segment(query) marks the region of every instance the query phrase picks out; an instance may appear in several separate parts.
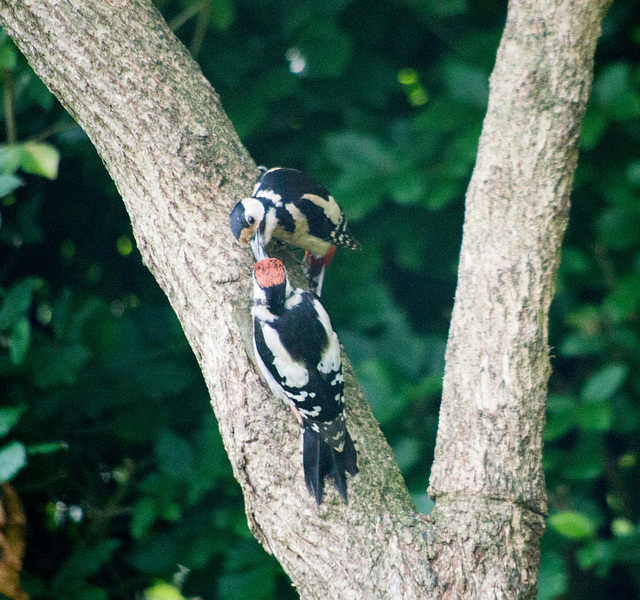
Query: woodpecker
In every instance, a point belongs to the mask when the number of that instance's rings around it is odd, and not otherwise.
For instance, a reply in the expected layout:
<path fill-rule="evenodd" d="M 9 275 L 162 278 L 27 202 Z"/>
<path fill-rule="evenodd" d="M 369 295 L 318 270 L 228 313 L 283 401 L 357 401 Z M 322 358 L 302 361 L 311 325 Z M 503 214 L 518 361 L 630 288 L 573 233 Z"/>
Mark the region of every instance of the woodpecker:
<path fill-rule="evenodd" d="M 267 245 L 275 237 L 305 250 L 304 268 L 310 283 L 310 289 L 320 297 L 325 268 L 332 260 L 337 245 L 357 250 L 361 246 L 348 230 L 345 215 L 327 189 L 309 176 L 297 170 L 288 168 L 273 168 L 264 172 L 256 183 L 251 197 L 239 201 L 230 214 L 230 223 L 233 234 L 241 243 L 250 243 L 256 259 L 261 261 L 266 255 L 262 247 Z"/>
<path fill-rule="evenodd" d="M 337 335 L 332 328 L 328 314 L 314 294 L 291 286 L 281 261 L 275 258 L 267 258 L 256 263 L 254 267 L 254 298 L 252 312 L 254 328 L 254 350 L 257 363 L 272 392 L 291 407 L 302 429 L 304 478 L 308 489 L 319 505 L 321 503 L 325 477 L 332 477 L 340 496 L 347 502 L 346 472 L 353 476 L 358 473 L 356 450 L 346 427 L 341 350 Z"/>

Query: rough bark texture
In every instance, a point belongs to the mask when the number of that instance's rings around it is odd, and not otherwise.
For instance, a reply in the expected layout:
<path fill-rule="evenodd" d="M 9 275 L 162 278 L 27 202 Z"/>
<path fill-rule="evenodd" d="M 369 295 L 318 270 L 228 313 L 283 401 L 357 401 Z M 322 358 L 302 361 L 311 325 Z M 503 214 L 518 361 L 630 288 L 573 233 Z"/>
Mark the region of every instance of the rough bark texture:
<path fill-rule="evenodd" d="M 607 0 L 512 1 L 491 87 L 491 97 L 477 165 L 468 195 L 460 277 L 448 351 L 443 404 L 431 490 L 438 503 L 430 518 L 416 514 L 393 458 L 348 368 L 348 421 L 359 452 L 361 473 L 349 482 L 350 503 L 346 507 L 332 490 L 319 508 L 303 486 L 297 425 L 288 410 L 269 394 L 249 360 L 250 319 L 248 313 L 252 261 L 248 250 L 234 243 L 228 229 L 228 210 L 249 190 L 257 172 L 221 107 L 217 95 L 148 0 L 0 0 L 0 20 L 38 74 L 90 136 L 124 199 L 143 258 L 170 299 L 203 370 L 233 470 L 243 489 L 249 522 L 256 536 L 283 564 L 303 598 L 534 598 L 545 503 L 544 484 L 540 459 L 544 398 L 549 370 L 546 325 L 563 232 L 565 228 L 580 125 L 590 87 L 593 54 Z"/>

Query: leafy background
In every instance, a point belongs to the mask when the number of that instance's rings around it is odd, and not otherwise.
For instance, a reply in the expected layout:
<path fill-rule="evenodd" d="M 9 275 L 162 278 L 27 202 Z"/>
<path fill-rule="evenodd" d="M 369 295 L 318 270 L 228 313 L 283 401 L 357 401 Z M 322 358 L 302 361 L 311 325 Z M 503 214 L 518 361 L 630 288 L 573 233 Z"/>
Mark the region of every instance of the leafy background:
<path fill-rule="evenodd" d="M 264 553 L 247 529 L 240 490 L 233 480 L 197 365 L 165 297 L 141 263 L 121 200 L 89 141 L 32 72 L 6 35 L 0 39 L 4 142 L 0 149 L 0 386 L 0 478 L 11 480 L 26 507 L 29 539 L 22 586 L 35 598 L 178 600 L 183 597 L 267 600 L 297 597 L 276 561 Z M 426 0 L 369 3 L 364 0 L 215 0 L 162 0 L 157 3 L 175 32 L 196 56 L 251 154 L 260 164 L 293 166 L 310 172 L 330 188 L 347 213 L 366 252 L 340 251 L 327 277 L 323 298 L 421 511 L 432 507 L 426 492 L 436 433 L 445 343 L 455 287 L 465 190 L 473 165 L 488 93 L 488 80 L 505 17 L 506 3 Z M 585 121 L 570 222 L 551 317 L 553 363 L 544 454 L 551 514 L 543 541 L 539 599 L 640 597 L 640 152 L 640 14 L 631 2 L 617 1 L 607 15 L 597 56 L 594 90 Z"/>

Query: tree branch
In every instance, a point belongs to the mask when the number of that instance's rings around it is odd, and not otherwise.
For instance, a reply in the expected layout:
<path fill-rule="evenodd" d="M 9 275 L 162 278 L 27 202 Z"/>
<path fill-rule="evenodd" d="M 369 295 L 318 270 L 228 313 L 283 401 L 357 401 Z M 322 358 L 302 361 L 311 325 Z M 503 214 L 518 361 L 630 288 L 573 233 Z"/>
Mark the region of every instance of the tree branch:
<path fill-rule="evenodd" d="M 351 502 L 346 507 L 332 490 L 319 508 L 308 494 L 302 478 L 298 429 L 288 410 L 262 384 L 247 355 L 251 333 L 249 314 L 251 253 L 234 243 L 228 229 L 228 210 L 248 192 L 257 172 L 221 107 L 216 93 L 148 0 L 84 1 L 0 0 L 0 21 L 42 79 L 90 136 L 123 197 L 143 259 L 169 298 L 202 369 L 234 473 L 243 488 L 249 525 L 265 547 L 279 559 L 304 598 L 534 597 L 538 563 L 538 548 L 545 506 L 540 454 L 544 393 L 548 372 L 546 325 L 577 150 L 577 139 L 591 79 L 592 58 L 606 1 L 600 0 L 513 2 L 492 82 L 492 94 L 478 160 L 468 197 L 459 285 L 450 338 L 441 423 L 431 489 L 439 504 L 430 519 L 416 514 L 390 451 L 348 367 L 346 375 L 349 428 L 358 448 L 360 474 L 349 482 Z"/>

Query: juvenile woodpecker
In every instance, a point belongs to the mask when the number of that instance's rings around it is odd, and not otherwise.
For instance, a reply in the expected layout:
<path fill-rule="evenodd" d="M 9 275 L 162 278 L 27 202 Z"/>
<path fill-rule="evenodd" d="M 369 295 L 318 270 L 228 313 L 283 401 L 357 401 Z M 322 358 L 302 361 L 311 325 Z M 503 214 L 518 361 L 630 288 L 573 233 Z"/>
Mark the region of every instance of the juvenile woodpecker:
<path fill-rule="evenodd" d="M 316 296 L 309 292 L 291 287 L 282 262 L 274 258 L 267 258 L 254 265 L 254 300 L 252 312 L 254 328 L 254 349 L 257 362 L 264 377 L 273 393 L 290 405 L 302 428 L 303 446 L 303 468 L 306 486 L 319 505 L 321 502 L 325 477 L 332 477 L 340 496 L 347 502 L 346 472 L 352 475 L 358 474 L 356 453 L 353 442 L 346 428 L 342 365 L 340 345 L 327 313 Z"/>
<path fill-rule="evenodd" d="M 361 246 L 347 229 L 347 221 L 342 211 L 327 189 L 309 176 L 295 169 L 283 168 L 273 168 L 263 173 L 256 183 L 251 197 L 239 201 L 230 214 L 230 223 L 233 234 L 241 243 L 250 243 L 257 260 L 263 259 L 266 255 L 260 246 L 267 245 L 274 237 L 306 250 L 304 265 L 311 291 L 320 297 L 325 268 L 332 260 L 336 245 L 356 249 Z"/>

